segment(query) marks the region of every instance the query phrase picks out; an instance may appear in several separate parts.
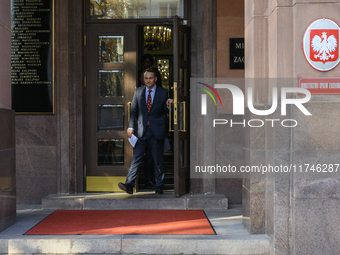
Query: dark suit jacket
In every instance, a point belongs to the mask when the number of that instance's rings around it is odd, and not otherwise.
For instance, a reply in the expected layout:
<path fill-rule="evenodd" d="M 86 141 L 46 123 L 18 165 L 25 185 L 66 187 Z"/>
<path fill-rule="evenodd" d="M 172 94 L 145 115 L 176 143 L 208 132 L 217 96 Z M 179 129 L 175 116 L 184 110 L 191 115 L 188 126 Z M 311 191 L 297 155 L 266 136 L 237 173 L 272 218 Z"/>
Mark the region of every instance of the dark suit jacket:
<path fill-rule="evenodd" d="M 142 87 L 138 87 L 135 91 L 131 106 L 131 113 L 128 128 L 135 128 L 134 133 L 139 139 L 143 136 L 146 130 L 147 122 L 149 119 L 150 126 L 152 131 L 154 135 L 157 139 L 162 140 L 166 137 L 168 130 L 168 119 L 166 115 L 169 111 L 167 107 L 166 102 L 168 98 L 168 94 L 167 90 L 160 87 L 156 86 L 156 90 L 155 94 L 149 114 L 147 108 L 147 99 L 145 93 L 146 86 Z"/>

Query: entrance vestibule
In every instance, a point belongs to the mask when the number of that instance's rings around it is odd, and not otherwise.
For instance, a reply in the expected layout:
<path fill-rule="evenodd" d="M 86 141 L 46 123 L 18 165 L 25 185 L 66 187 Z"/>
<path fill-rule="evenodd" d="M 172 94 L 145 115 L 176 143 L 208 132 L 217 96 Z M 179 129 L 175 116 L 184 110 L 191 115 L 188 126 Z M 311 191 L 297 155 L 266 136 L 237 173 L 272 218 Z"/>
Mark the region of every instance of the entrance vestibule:
<path fill-rule="evenodd" d="M 130 106 L 135 89 L 139 84 L 141 66 L 140 60 L 144 54 L 151 53 L 162 78 L 162 84 L 169 92 L 169 96 L 175 100 L 173 109 L 169 111 L 169 121 L 170 126 L 168 138 L 172 149 L 165 153 L 165 189 L 173 189 L 176 197 L 189 192 L 189 108 L 189 94 L 188 27 L 182 23 L 182 19 L 176 16 L 165 19 L 136 19 L 104 20 L 99 18 L 99 10 L 94 10 L 91 1 L 90 8 L 90 18 L 85 23 L 86 45 L 85 49 L 86 61 L 85 67 L 86 81 L 85 98 L 86 102 L 85 131 L 86 192 L 120 191 L 117 186 L 118 182 L 124 182 L 132 157 L 132 147 L 127 140 L 126 131 L 129 118 Z M 144 171 L 142 166 L 139 180 L 136 184 L 136 190 L 143 188 Z M 92 21 L 95 15 L 96 20 Z"/>

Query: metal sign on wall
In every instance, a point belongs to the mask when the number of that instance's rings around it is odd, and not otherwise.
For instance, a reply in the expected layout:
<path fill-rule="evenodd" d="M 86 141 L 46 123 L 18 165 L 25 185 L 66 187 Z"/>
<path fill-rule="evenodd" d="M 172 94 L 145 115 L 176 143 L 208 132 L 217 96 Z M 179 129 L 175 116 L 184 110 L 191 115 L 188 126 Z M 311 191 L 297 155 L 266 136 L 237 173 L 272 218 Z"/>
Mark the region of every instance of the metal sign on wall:
<path fill-rule="evenodd" d="M 244 69 L 244 64 L 245 60 L 244 53 L 244 38 L 230 38 L 229 42 L 230 58 L 230 69 Z"/>
<path fill-rule="evenodd" d="M 12 107 L 18 114 L 54 114 L 53 63 L 53 0 L 37 0 L 33 1 L 27 0 L 12 0 L 12 18 L 11 55 L 12 65 L 11 69 L 12 91 Z"/>
<path fill-rule="evenodd" d="M 339 48 L 339 40 L 340 28 L 338 24 L 332 20 L 325 18 L 321 18 L 323 19 L 318 19 L 311 23 L 305 32 L 303 39 L 303 51 L 306 59 L 309 64 L 315 69 L 319 71 L 329 71 L 333 69 L 338 65 L 340 61 Z"/>
<path fill-rule="evenodd" d="M 312 94 L 327 95 L 329 95 L 340 94 L 340 77 L 299 77 L 298 80 L 298 87 L 306 89 Z"/>

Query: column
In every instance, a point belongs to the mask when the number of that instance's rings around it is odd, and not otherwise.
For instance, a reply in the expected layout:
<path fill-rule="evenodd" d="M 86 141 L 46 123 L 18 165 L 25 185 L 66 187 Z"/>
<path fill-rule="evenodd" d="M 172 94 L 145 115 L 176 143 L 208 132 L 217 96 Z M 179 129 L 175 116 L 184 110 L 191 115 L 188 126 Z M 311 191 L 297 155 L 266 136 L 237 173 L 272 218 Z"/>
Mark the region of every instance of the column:
<path fill-rule="evenodd" d="M 212 78 L 216 77 L 215 57 L 216 48 L 215 44 L 216 36 L 216 1 L 204 0 L 191 1 L 191 78 Z M 200 93 L 197 92 L 196 86 L 190 87 L 190 102 L 191 100 L 190 123 L 191 128 L 190 135 L 190 162 L 191 171 L 197 165 L 208 166 L 215 165 L 215 153 L 216 149 L 215 140 L 215 133 L 212 125 L 215 113 L 213 112 L 208 115 L 201 116 L 200 111 Z M 203 178 L 201 179 L 191 179 L 191 191 L 195 193 L 211 194 L 215 194 L 215 178 Z M 216 110 L 212 102 L 208 101 L 208 109 Z"/>
<path fill-rule="evenodd" d="M 253 101 L 256 108 L 260 110 L 265 108 L 268 104 L 267 100 L 268 86 L 267 81 L 269 68 L 268 59 L 268 1 L 254 0 L 256 1 L 245 1 L 245 76 L 246 80 L 245 84 L 246 96 L 248 87 L 252 87 L 253 91 Z M 243 222 L 250 233 L 255 234 L 265 233 L 265 181 L 264 177 L 254 176 L 249 174 L 245 174 L 243 180 L 242 192 L 243 214 Z M 249 166 L 258 166 L 265 163 L 266 159 L 265 128 L 253 128 L 246 126 L 244 133 L 244 144 L 243 148 L 244 160 L 244 165 Z M 246 108 L 245 120 L 254 119 L 260 119 L 264 120 L 264 116 L 258 116 L 253 114 Z"/>
<path fill-rule="evenodd" d="M 0 86 L 0 166 L 0 232 L 15 223 L 16 219 L 16 182 L 15 159 L 15 129 L 14 112 L 11 108 L 11 0 L 5 0 L 0 2 Z"/>

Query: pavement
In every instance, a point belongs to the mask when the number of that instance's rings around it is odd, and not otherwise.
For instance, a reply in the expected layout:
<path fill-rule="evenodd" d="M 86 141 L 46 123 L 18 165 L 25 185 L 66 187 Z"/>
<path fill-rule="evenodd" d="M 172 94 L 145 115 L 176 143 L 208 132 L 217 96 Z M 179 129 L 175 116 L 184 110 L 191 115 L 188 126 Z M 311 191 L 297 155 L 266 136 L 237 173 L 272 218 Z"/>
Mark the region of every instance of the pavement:
<path fill-rule="evenodd" d="M 55 210 L 49 209 L 43 209 L 41 205 L 17 205 L 17 222 L 13 225 L 0 233 L 0 254 L 23 254 L 27 255 L 40 254 L 124 254 L 225 254 L 241 255 L 269 254 L 269 239 L 267 235 L 250 235 L 242 223 L 242 206 L 238 205 L 230 206 L 228 210 L 204 210 L 217 235 L 57 235 L 25 236 L 24 233 L 26 232 Z"/>

